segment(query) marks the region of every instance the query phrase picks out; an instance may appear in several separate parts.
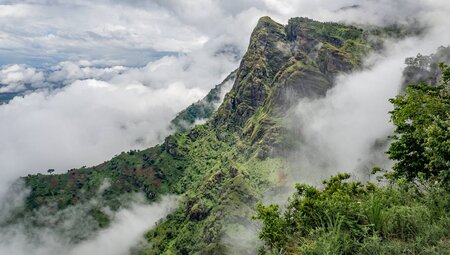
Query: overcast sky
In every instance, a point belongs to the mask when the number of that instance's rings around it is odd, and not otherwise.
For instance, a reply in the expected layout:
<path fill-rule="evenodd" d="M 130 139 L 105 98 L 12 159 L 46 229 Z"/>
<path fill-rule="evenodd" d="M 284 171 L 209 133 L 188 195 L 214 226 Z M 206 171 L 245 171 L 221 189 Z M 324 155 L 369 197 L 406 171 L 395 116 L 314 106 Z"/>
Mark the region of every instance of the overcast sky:
<path fill-rule="evenodd" d="M 173 0 L 131 0 L 127 1 L 111 0 L 71 0 L 1 0 L 0 5 L 0 64 L 21 63 L 37 65 L 54 64 L 60 61 L 87 59 L 103 60 L 106 64 L 113 62 L 130 65 L 144 65 L 151 61 L 167 55 L 177 55 L 191 52 L 209 45 L 212 51 L 217 50 L 227 45 L 231 45 L 239 51 L 245 49 L 251 30 L 260 16 L 268 14 L 284 24 L 290 16 L 305 16 L 325 20 L 340 20 L 361 21 L 362 16 L 365 23 L 379 23 L 405 20 L 426 10 L 429 1 L 423 0 L 411 4 L 405 0 L 390 1 L 386 0 L 369 1 L 347 0 L 334 1 L 330 0 L 307 1 L 303 0 L 197 0 L 193 1 Z M 354 5 L 360 4 L 371 13 L 357 11 L 337 11 L 343 7 Z M 404 12 L 397 12 L 400 7 Z M 378 13 L 383 11 L 383 17 Z M 443 0 L 430 1 L 438 2 Z"/>

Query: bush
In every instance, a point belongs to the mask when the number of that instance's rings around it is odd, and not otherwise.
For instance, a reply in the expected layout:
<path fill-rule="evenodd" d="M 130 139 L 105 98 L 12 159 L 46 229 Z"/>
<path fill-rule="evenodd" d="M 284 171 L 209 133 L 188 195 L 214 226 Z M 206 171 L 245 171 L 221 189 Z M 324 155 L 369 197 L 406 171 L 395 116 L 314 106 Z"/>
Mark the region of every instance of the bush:
<path fill-rule="evenodd" d="M 266 206 L 258 203 L 256 219 L 261 220 L 263 225 L 260 236 L 266 245 L 260 249 L 260 253 L 279 254 L 324 254 L 439 254 L 446 246 L 450 237 L 449 198 L 447 191 L 433 182 L 413 183 L 390 183 L 383 187 L 377 187 L 370 183 L 363 185 L 358 182 L 348 182 L 349 175 L 341 174 L 324 182 L 325 186 L 322 190 L 306 185 L 297 185 L 297 192 L 291 197 L 283 214 L 277 205 Z M 416 189 L 419 184 L 423 190 Z"/>

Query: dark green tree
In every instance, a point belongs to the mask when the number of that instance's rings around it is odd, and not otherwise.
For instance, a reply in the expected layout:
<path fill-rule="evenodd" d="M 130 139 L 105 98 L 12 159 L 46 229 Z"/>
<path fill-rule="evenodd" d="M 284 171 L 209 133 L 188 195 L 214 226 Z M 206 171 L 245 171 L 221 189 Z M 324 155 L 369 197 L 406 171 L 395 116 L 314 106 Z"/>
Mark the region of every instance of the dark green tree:
<path fill-rule="evenodd" d="M 450 68 L 442 63 L 441 67 L 442 73 L 442 82 L 436 86 L 429 86 L 425 84 L 413 84 L 407 87 L 404 95 L 400 95 L 389 101 L 394 105 L 394 109 L 390 112 L 392 122 L 396 126 L 395 133 L 391 138 L 393 141 L 388 151 L 388 156 L 396 162 L 393 168 L 396 177 L 404 177 L 411 179 L 417 177 L 420 173 L 424 174 L 427 178 L 444 174 L 448 171 L 450 164 L 450 135 L 448 135 L 450 111 L 450 93 L 448 84 L 450 80 Z"/>
<path fill-rule="evenodd" d="M 257 214 L 252 218 L 256 220 L 261 220 L 263 224 L 261 231 L 259 234 L 260 239 L 262 240 L 269 246 L 270 250 L 280 252 L 282 251 L 287 242 L 288 235 L 287 231 L 287 227 L 285 218 L 281 215 L 279 210 L 279 206 L 274 204 L 265 206 L 259 202 L 256 207 Z M 263 249 L 261 249 L 259 254 L 265 254 Z"/>

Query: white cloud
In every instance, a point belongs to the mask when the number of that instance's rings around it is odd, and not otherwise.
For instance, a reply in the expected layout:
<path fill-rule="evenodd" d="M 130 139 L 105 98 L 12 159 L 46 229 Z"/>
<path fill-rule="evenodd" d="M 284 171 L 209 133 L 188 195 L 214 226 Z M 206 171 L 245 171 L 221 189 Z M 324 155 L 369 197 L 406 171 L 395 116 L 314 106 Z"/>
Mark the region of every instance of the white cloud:
<path fill-rule="evenodd" d="M 22 98 L 16 98 L 6 105 L 0 106 L 0 141 L 1 145 L 0 150 L 1 188 L 5 188 L 7 183 L 18 177 L 31 173 L 41 172 L 49 168 L 54 168 L 61 171 L 84 165 L 92 165 L 100 163 L 123 151 L 131 149 L 142 149 L 161 141 L 168 134 L 167 125 L 176 113 L 203 95 L 203 91 L 195 88 L 186 88 L 183 84 L 175 83 L 162 88 L 151 88 L 138 83 L 132 83 L 125 85 L 118 85 L 96 80 L 85 80 L 76 82 L 59 90 L 53 91 L 41 91 L 30 94 Z"/>
<path fill-rule="evenodd" d="M 163 219 L 177 207 L 178 196 L 164 196 L 159 201 L 149 205 L 142 201 L 139 197 L 131 198 L 131 203 L 114 213 L 110 212 L 112 219 L 110 225 L 106 228 L 92 233 L 95 221 L 86 214 L 90 209 L 89 205 L 77 205 L 55 213 L 44 210 L 38 212 L 30 218 L 15 224 L 0 228 L 0 254 L 24 255 L 28 254 L 41 255 L 57 255 L 61 254 L 78 255 L 88 255 L 92 254 L 105 255 L 126 255 L 142 241 L 144 233 L 153 227 L 159 221 Z M 39 222 L 47 222 L 47 226 L 33 227 L 29 225 L 32 221 Z M 86 240 L 75 240 L 79 235 L 90 238 Z"/>
<path fill-rule="evenodd" d="M 35 68 L 29 67 L 22 65 L 12 64 L 14 65 L 7 65 L 0 69 L 0 93 L 11 92 L 17 92 L 22 91 L 27 89 L 26 85 L 37 87 L 43 86 L 44 79 L 44 75 L 41 71 L 37 71 Z"/>
<path fill-rule="evenodd" d="M 124 67 L 111 60 L 90 60 L 64 61 L 42 70 L 33 68 L 29 66 L 21 65 L 21 76 L 27 70 L 33 70 L 42 77 L 41 88 L 33 92 L 27 91 L 24 97 L 19 97 L 0 107 L 0 142 L 5 145 L 0 148 L 0 166 L 2 178 L 0 183 L 6 183 L 17 177 L 51 168 L 64 171 L 70 168 L 101 163 L 122 151 L 150 147 L 161 141 L 168 132 L 167 128 L 170 121 L 177 113 L 206 94 L 210 88 L 219 83 L 237 66 L 237 58 L 233 55 L 215 53 L 216 47 L 211 46 L 203 51 L 171 57 L 166 57 L 153 61 L 142 67 Z M 39 83 L 30 83 L 35 87 Z M 4 70 L 11 69 L 7 65 Z M 16 84 L 8 83 L 10 87 Z"/>
<path fill-rule="evenodd" d="M 337 85 L 327 93 L 326 97 L 313 100 L 303 99 L 296 108 L 293 123 L 301 134 L 299 150 L 293 153 L 292 158 L 294 166 L 297 171 L 293 174 L 295 183 L 299 181 L 320 184 L 322 180 L 338 172 L 352 172 L 359 178 L 366 179 L 372 165 L 388 166 L 387 158 L 383 154 L 386 147 L 386 139 L 392 130 L 388 113 L 391 108 L 388 99 L 398 94 L 404 60 L 404 54 L 398 54 L 376 60 L 374 67 L 354 74 L 339 77 L 336 81 Z M 376 147 L 377 141 L 381 144 L 381 148 Z"/>
<path fill-rule="evenodd" d="M 42 171 L 49 168 L 54 168 L 63 171 L 70 168 L 100 163 L 125 150 L 150 147 L 161 141 L 168 132 L 167 127 L 170 121 L 178 112 L 203 96 L 216 84 L 220 83 L 237 65 L 235 57 L 228 54 L 215 54 L 214 46 L 193 55 L 182 55 L 175 57 L 165 57 L 149 63 L 143 67 L 125 67 L 103 60 L 63 61 L 44 70 L 40 70 L 24 65 L 5 66 L 0 73 L 10 74 L 14 69 L 22 78 L 13 81 L 10 77 L 6 88 L 14 87 L 17 91 L 24 88 L 23 84 L 29 82 L 31 87 L 48 86 L 33 92 L 26 92 L 25 97 L 17 97 L 8 104 L 0 106 L 0 139 L 3 145 L 0 149 L 0 166 L 3 184 L 19 176 Z M 62 88 L 57 88 L 62 85 L 67 85 Z"/>
<path fill-rule="evenodd" d="M 70 2 L 50 3 L 46 2 L 5 5 L 0 5 L 0 25 L 0 30 L 3 35 L 0 40 L 0 48 L 7 49 L 6 58 L 16 59 L 21 56 L 26 62 L 32 57 L 42 58 L 48 61 L 55 61 L 50 58 L 63 59 L 98 58 L 121 59 L 133 64 L 146 62 L 152 59 L 151 51 L 170 51 L 179 52 L 189 51 L 199 47 L 206 41 L 207 37 L 199 32 L 194 28 L 182 24 L 178 19 L 174 19 L 167 11 L 154 4 L 146 8 L 138 8 L 125 4 L 85 1 L 72 1 Z M 26 16 L 22 15 L 10 15 L 15 12 L 20 13 L 26 12 Z M 139 57 L 143 59 L 135 59 Z"/>
<path fill-rule="evenodd" d="M 0 8 L 0 49 L 9 49 L 3 54 L 5 61 L 17 59 L 33 63 L 38 58 L 46 61 L 63 60 L 76 60 L 82 58 L 102 58 L 123 60 L 128 64 L 143 64 L 155 57 L 162 56 L 158 52 L 191 52 L 202 47 L 208 42 L 214 41 L 229 42 L 238 46 L 240 50 L 246 49 L 249 33 L 260 16 L 269 15 L 284 23 L 292 16 L 306 16 L 322 20 L 359 22 L 382 25 L 387 22 L 405 22 L 414 18 L 422 19 L 426 13 L 435 11 L 435 7 L 446 6 L 444 0 L 420 0 L 413 3 L 406 0 L 386 0 L 370 1 L 342 0 L 338 1 L 328 0 L 311 1 L 277 0 L 214 1 L 210 0 L 192 1 L 171 0 L 167 1 L 116 1 L 112 0 L 94 1 L 83 0 L 73 1 L 23 1 L 4 1 Z M 338 12 L 341 7 L 357 4 L 361 7 Z"/>
<path fill-rule="evenodd" d="M 108 80 L 122 73 L 129 68 L 122 66 L 98 67 L 92 66 L 91 61 L 81 60 L 76 62 L 68 61 L 61 62 L 58 64 L 50 68 L 51 73 L 46 78 L 48 82 L 68 84 L 76 80 L 85 79 L 89 79 Z"/>
<path fill-rule="evenodd" d="M 167 214 L 176 208 L 176 197 L 172 196 L 167 196 L 162 198 L 162 201 L 158 203 L 150 205 L 134 204 L 128 209 L 122 210 L 117 213 L 111 226 L 97 234 L 97 236 L 76 246 L 70 250 L 68 254 L 73 255 L 98 254 L 119 255 L 129 254 L 130 249 L 136 246 L 140 240 L 143 240 L 143 234 L 156 224 L 159 220 L 164 218 Z"/>

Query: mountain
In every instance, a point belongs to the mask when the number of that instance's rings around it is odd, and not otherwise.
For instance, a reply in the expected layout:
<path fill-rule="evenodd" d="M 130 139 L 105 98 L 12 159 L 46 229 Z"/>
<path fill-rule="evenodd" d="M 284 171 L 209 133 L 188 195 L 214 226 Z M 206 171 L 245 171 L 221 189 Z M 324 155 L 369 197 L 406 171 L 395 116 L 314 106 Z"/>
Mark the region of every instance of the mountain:
<path fill-rule="evenodd" d="M 29 217 L 43 208 L 55 212 L 81 204 L 86 206 L 86 218 L 92 219 L 93 231 L 109 225 L 109 217 L 101 208 L 108 207 L 115 211 L 124 204 L 128 194 L 142 192 L 149 201 L 156 201 L 161 194 L 182 194 L 178 208 L 146 235 L 147 244 L 138 249 L 137 254 L 222 254 L 229 252 L 236 254 L 254 253 L 258 240 L 242 240 L 242 235 L 257 230 L 257 224 L 251 219 L 255 212 L 255 205 L 269 188 L 283 187 L 288 169 L 285 151 L 291 148 L 290 134 L 284 125 L 284 118 L 299 99 L 322 97 L 334 84 L 336 75 L 361 69 L 364 56 L 382 47 L 382 38 L 392 33 L 381 29 L 365 29 L 337 23 L 320 22 L 305 18 L 291 18 L 286 25 L 279 24 L 268 17 L 261 17 L 251 35 L 250 43 L 238 69 L 232 73 L 203 99 L 181 112 L 171 123 L 175 133 L 167 137 L 162 144 L 140 151 L 125 152 L 97 166 L 72 169 L 64 174 L 30 175 L 21 179 L 32 192 L 26 199 L 26 207 L 10 220 Z M 94 204 L 88 202 L 94 198 L 102 202 Z M 231 84 L 231 88 L 225 96 L 221 97 Z M 89 236 L 75 236 L 81 240 Z"/>
<path fill-rule="evenodd" d="M 192 104 L 185 109 L 178 113 L 176 117 L 171 121 L 171 129 L 177 131 L 185 131 L 188 129 L 192 128 L 195 124 L 199 124 L 199 122 L 205 121 L 211 117 L 213 113 L 219 106 L 223 100 L 226 94 L 231 88 L 235 80 L 236 76 L 236 69 L 226 77 L 224 81 L 214 87 L 205 97 L 198 101 Z"/>

